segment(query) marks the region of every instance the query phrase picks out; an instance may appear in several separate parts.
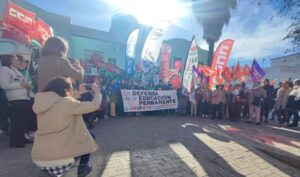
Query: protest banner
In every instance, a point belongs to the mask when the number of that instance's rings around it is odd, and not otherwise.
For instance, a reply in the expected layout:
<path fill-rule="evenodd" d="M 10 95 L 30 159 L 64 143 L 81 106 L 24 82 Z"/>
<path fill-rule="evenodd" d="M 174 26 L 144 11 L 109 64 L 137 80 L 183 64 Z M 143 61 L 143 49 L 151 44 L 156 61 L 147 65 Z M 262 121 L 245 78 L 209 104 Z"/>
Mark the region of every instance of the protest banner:
<path fill-rule="evenodd" d="M 51 26 L 50 26 L 42 20 L 41 19 L 37 19 L 35 27 L 35 33 L 33 39 L 39 43 L 41 45 L 43 45 L 50 36 L 51 38 L 54 34 L 53 35 L 53 30 Z"/>
<path fill-rule="evenodd" d="M 252 82 L 258 82 L 265 76 L 265 72 L 264 71 L 261 67 L 256 60 L 254 60 L 252 66 L 251 71 L 250 75 L 251 73 L 251 78 Z"/>
<path fill-rule="evenodd" d="M 193 38 L 189 51 L 185 66 L 184 74 L 183 79 L 183 87 L 189 92 L 191 92 L 192 84 L 193 79 L 194 71 L 193 67 L 198 66 L 198 47 L 196 42 L 194 38 Z"/>
<path fill-rule="evenodd" d="M 161 47 L 163 42 L 163 38 L 166 32 L 170 25 L 170 22 L 168 21 L 163 21 L 160 23 L 151 30 L 146 40 L 143 48 L 141 57 L 143 60 L 147 60 L 151 62 L 156 63 L 156 62 L 158 58 Z"/>
<path fill-rule="evenodd" d="M 36 21 L 35 22 L 36 17 L 36 14 L 21 7 L 14 3 L 10 1 L 7 1 L 7 3 L 5 13 L 3 19 L 2 25 L 4 26 L 3 33 L 1 37 L 6 39 L 10 39 L 19 43 L 31 43 L 32 38 L 34 33 L 34 29 Z"/>
<path fill-rule="evenodd" d="M 129 76 L 133 76 L 134 74 L 135 56 L 136 50 L 136 46 L 139 34 L 139 29 L 134 29 L 130 34 L 127 40 L 126 50 L 125 63 L 125 70 L 127 75 Z"/>
<path fill-rule="evenodd" d="M 215 70 L 219 69 L 222 73 L 223 70 L 227 65 L 230 55 L 234 42 L 233 40 L 229 39 L 222 41 L 217 48 L 214 55 L 211 67 Z M 210 88 L 214 87 L 212 86 L 218 84 L 217 78 L 215 76 L 211 76 L 213 77 L 210 77 Z"/>
<path fill-rule="evenodd" d="M 170 68 L 171 56 L 172 48 L 171 46 L 167 44 L 163 44 L 162 46 L 161 53 L 160 65 L 159 78 L 165 81 L 166 82 L 168 82 L 168 72 Z"/>
<path fill-rule="evenodd" d="M 169 109 L 176 109 L 178 106 L 178 102 L 176 90 L 122 90 L 122 95 L 124 107 L 124 111 L 127 112 L 134 112 L 151 111 Z"/>

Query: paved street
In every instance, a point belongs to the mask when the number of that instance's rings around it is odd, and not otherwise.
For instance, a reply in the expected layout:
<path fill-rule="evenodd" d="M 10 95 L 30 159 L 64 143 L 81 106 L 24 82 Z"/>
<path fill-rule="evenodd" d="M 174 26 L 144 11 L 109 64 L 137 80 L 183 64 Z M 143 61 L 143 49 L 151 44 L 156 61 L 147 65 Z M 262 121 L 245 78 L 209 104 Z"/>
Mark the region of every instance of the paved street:
<path fill-rule="evenodd" d="M 183 117 L 160 116 L 160 117 L 125 118 L 101 120 L 95 129 L 96 139 L 100 147 L 99 151 L 93 154 L 91 162 L 94 166 L 92 173 L 87 177 L 126 177 L 135 176 L 147 177 L 154 176 L 161 177 L 165 176 L 176 177 L 180 177 L 211 176 L 216 177 L 223 176 L 227 177 L 242 176 L 268 176 L 272 177 L 281 176 L 300 176 L 300 170 L 270 156 L 258 149 L 265 148 L 268 150 L 273 149 L 291 156 L 299 157 L 300 153 L 300 129 L 289 129 L 275 125 L 254 125 L 246 124 L 243 119 L 239 123 L 235 122 Z M 31 145 L 23 149 L 9 149 L 7 144 L 8 138 L 0 134 L 0 177 L 35 177 L 44 176 L 37 167 L 32 164 L 30 157 Z M 76 169 L 72 169 L 65 177 L 76 176 Z"/>

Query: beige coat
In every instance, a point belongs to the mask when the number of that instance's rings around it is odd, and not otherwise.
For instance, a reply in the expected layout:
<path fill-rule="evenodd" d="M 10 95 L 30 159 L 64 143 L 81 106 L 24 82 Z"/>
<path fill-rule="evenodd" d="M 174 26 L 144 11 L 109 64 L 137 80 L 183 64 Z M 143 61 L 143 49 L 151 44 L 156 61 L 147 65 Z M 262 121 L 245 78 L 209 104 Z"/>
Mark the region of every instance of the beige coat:
<path fill-rule="evenodd" d="M 74 80 L 80 80 L 83 78 L 84 72 L 83 70 L 80 70 L 73 67 L 68 59 L 57 56 L 46 56 L 42 57 L 38 64 L 38 86 L 39 92 L 43 91 L 46 86 L 50 81 L 56 77 L 69 77 L 73 79 Z"/>
<path fill-rule="evenodd" d="M 276 98 L 275 105 L 274 109 L 275 107 L 275 110 L 277 110 L 281 108 L 281 109 L 285 109 L 287 105 L 287 101 L 290 93 L 292 90 L 293 89 L 289 88 L 286 90 L 285 90 L 282 88 L 280 88 L 277 93 Z"/>
<path fill-rule="evenodd" d="M 91 102 L 80 102 L 68 97 L 61 97 L 53 92 L 41 92 L 36 95 L 33 107 L 34 112 L 38 115 L 38 129 L 36 133 L 32 151 L 32 159 L 36 161 L 49 161 L 75 157 L 94 152 L 99 148 L 91 136 L 85 125 L 81 115 L 87 113 L 95 111 L 99 108 L 102 97 L 99 93 L 94 96 L 94 100 Z"/>

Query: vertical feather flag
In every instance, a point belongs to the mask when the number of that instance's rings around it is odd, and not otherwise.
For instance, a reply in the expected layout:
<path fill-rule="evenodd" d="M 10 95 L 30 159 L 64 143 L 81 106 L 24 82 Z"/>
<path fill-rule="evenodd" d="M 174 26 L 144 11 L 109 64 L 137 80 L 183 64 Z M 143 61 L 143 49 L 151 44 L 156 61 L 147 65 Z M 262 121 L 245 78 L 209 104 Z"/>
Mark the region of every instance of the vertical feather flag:
<path fill-rule="evenodd" d="M 194 69 L 193 67 L 198 65 L 198 47 L 196 42 L 194 38 L 193 37 L 191 44 L 185 66 L 184 74 L 183 79 L 183 87 L 187 89 L 188 93 L 189 92 L 191 91 L 193 78 L 194 73 Z"/>
<path fill-rule="evenodd" d="M 220 69 L 221 72 L 225 66 L 227 66 L 228 61 L 231 53 L 232 47 L 233 49 L 234 40 L 228 39 L 223 41 L 222 41 L 217 48 L 214 54 L 214 55 L 211 67 L 215 70 Z M 210 77 L 210 82 L 209 87 L 212 88 L 214 84 L 217 84 L 217 79 L 215 76 L 211 76 L 213 77 Z"/>
<path fill-rule="evenodd" d="M 159 55 L 160 49 L 162 45 L 163 41 L 163 38 L 166 32 L 170 25 L 170 22 L 168 21 L 163 21 L 161 22 L 151 30 L 146 40 L 143 48 L 141 57 L 143 60 L 147 60 L 151 62 L 156 63 L 157 60 Z"/>

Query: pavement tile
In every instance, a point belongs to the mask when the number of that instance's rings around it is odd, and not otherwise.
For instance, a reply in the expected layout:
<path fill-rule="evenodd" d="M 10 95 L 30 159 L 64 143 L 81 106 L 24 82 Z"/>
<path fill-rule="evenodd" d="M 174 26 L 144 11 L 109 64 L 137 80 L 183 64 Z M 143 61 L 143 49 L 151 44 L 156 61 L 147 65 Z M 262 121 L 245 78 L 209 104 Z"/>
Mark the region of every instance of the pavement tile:
<path fill-rule="evenodd" d="M 161 117 L 123 118 L 111 120 L 100 121 L 94 130 L 97 142 L 100 146 L 99 151 L 92 154 L 91 162 L 94 167 L 92 173 L 86 177 L 164 177 L 168 176 L 175 177 L 187 177 L 206 176 L 213 177 L 268 176 L 272 177 L 281 176 L 286 176 L 299 177 L 300 170 L 290 166 L 260 152 L 255 149 L 256 143 L 238 134 L 229 133 L 218 125 L 224 124 L 244 130 L 253 129 L 253 132 L 258 132 L 265 135 L 272 134 L 291 138 L 295 141 L 300 142 L 300 138 L 298 133 L 275 129 L 267 125 L 250 127 L 242 121 L 238 123 L 234 123 L 223 120 L 218 122 L 206 119 L 198 119 L 186 117 Z M 8 139 L 0 135 L 0 177 L 37 177 L 41 176 L 40 170 L 32 164 L 30 159 L 31 145 L 23 149 L 11 149 L 7 148 Z M 70 177 L 76 175 L 76 169 L 72 169 L 65 177 Z M 194 134 L 202 134 L 201 139 L 197 138 Z M 172 149 L 171 145 L 175 144 L 176 150 Z M 184 128 L 181 126 L 185 124 L 189 124 Z M 209 133 L 203 129 L 211 131 Z"/>

